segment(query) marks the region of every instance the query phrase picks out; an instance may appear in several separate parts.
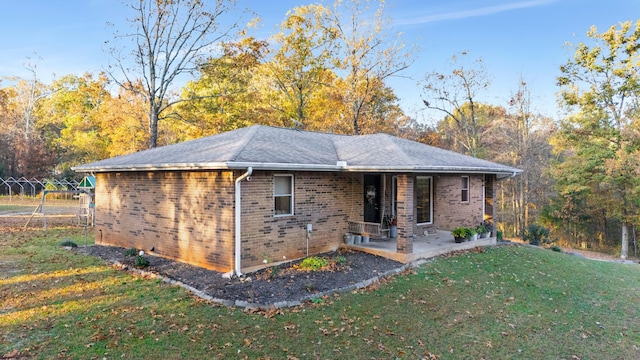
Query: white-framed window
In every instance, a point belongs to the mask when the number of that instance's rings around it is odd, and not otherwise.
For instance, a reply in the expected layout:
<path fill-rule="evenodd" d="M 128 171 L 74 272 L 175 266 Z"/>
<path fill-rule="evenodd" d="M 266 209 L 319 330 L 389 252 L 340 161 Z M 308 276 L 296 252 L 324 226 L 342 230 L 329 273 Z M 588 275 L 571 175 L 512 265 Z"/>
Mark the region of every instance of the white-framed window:
<path fill-rule="evenodd" d="M 462 176 L 461 179 L 461 202 L 464 203 L 468 203 L 469 201 L 469 187 L 470 183 L 469 180 L 469 176 Z"/>
<path fill-rule="evenodd" d="M 433 180 L 431 176 L 417 176 L 416 179 L 416 219 L 418 225 L 433 224 Z"/>
<path fill-rule="evenodd" d="M 293 215 L 293 199 L 294 179 L 292 174 L 278 174 L 274 176 L 274 189 L 273 193 L 274 199 L 274 216 L 282 216 Z"/>

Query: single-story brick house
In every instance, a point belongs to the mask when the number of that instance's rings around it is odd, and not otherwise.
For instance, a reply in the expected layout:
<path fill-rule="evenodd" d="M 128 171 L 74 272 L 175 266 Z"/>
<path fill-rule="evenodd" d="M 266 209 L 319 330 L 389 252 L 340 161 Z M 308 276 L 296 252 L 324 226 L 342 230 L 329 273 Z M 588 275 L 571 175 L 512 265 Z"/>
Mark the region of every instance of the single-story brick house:
<path fill-rule="evenodd" d="M 380 230 L 383 219 L 393 217 L 397 222 L 397 252 L 411 253 L 414 235 L 433 229 L 450 230 L 459 226 L 473 226 L 496 217 L 493 203 L 497 179 L 516 175 L 521 170 L 385 134 L 350 136 L 255 125 L 208 137 L 130 154 L 75 167 L 74 171 L 94 174 L 96 178 L 95 197 L 95 243 L 152 251 L 156 254 L 206 268 L 226 272 L 232 270 L 238 273 L 261 266 L 265 261 L 272 262 L 295 259 L 336 249 L 343 241 L 343 236 L 354 224 Z"/>

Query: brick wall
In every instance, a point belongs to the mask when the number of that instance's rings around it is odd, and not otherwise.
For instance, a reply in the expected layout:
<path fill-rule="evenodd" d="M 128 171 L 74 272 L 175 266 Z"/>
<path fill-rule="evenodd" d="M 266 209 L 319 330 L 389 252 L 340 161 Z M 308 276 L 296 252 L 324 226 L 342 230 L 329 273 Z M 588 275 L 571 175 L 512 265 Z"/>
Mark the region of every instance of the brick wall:
<path fill-rule="evenodd" d="M 362 174 L 319 172 L 254 172 L 251 182 L 242 182 L 242 268 L 262 265 L 264 260 L 271 262 L 296 259 L 306 256 L 307 250 L 306 225 L 311 224 L 313 229 L 308 244 L 309 254 L 311 255 L 336 249 L 343 240 L 343 235 L 347 230 L 347 221 L 362 219 L 363 215 L 362 190 Z M 275 174 L 294 174 L 294 214 L 290 216 L 274 216 L 273 179 Z"/>
<path fill-rule="evenodd" d="M 148 251 L 153 247 L 156 254 L 218 271 L 228 271 L 234 268 L 235 221 L 234 216 L 235 189 L 234 181 L 242 172 L 222 171 L 159 171 L 143 172 L 99 173 L 97 177 L 95 238 L 97 243 L 135 248 Z M 342 236 L 347 230 L 347 220 L 363 220 L 363 175 L 351 173 L 309 172 L 275 172 L 255 171 L 250 181 L 242 181 L 242 269 L 263 265 L 264 260 L 271 262 L 301 258 L 307 255 L 306 225 L 311 224 L 313 228 L 308 244 L 308 251 L 311 255 L 335 249 L 343 241 Z M 449 230 L 462 225 L 475 226 L 482 221 L 482 175 L 470 175 L 470 202 L 463 205 L 460 198 L 460 175 L 434 175 L 434 227 Z M 273 179 L 275 174 L 294 174 L 294 214 L 290 216 L 274 216 Z M 397 185 L 411 183 L 410 194 L 404 192 L 401 185 L 398 189 L 398 198 L 409 200 L 413 191 L 413 175 Z M 385 195 L 385 206 L 390 214 L 391 194 L 391 182 L 389 176 Z M 413 210 L 403 207 L 414 205 L 401 203 L 407 217 L 413 218 Z M 419 230 L 408 225 L 406 234 L 398 234 L 405 237 Z M 411 251 L 410 244 L 403 244 L 401 251 Z"/>
<path fill-rule="evenodd" d="M 101 173 L 97 175 L 95 236 L 98 243 L 148 251 L 153 247 L 158 255 L 179 260 L 199 266 L 225 272 L 233 269 L 235 236 L 234 208 L 235 196 L 234 180 L 241 172 L 177 172 L 137 172 Z M 313 224 L 308 248 L 311 255 L 336 249 L 343 240 L 342 236 L 347 230 L 347 220 L 362 219 L 362 174 L 294 172 L 294 216 L 273 216 L 273 175 L 277 173 L 255 171 L 250 181 L 242 181 L 242 268 L 260 266 L 265 259 L 269 262 L 296 259 L 307 255 L 306 224 Z"/>
<path fill-rule="evenodd" d="M 400 253 L 413 253 L 413 236 L 415 233 L 415 205 L 414 200 L 415 194 L 414 190 L 415 182 L 415 177 L 412 175 L 399 175 L 397 179 L 397 220 L 398 224 L 397 245 L 397 251 Z"/>
<path fill-rule="evenodd" d="M 480 224 L 483 219 L 483 195 L 482 191 L 483 181 L 483 175 L 469 175 L 469 202 L 464 204 L 461 200 L 461 175 L 434 175 L 434 226 L 440 229 L 450 231 L 457 227 L 462 226 L 474 227 Z"/>
<path fill-rule="evenodd" d="M 96 215 L 95 238 L 97 243 L 139 249 L 148 251 L 153 247 L 155 252 L 159 255 L 215 270 L 227 271 L 233 267 L 234 231 L 234 176 L 231 171 L 213 172 L 159 172 L 148 172 L 98 173 L 96 181 Z"/>

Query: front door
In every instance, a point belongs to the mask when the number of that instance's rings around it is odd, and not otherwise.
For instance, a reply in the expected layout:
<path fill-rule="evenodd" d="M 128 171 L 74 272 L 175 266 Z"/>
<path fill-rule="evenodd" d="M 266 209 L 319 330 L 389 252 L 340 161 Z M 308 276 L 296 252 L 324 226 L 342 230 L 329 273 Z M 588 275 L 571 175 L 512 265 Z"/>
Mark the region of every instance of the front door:
<path fill-rule="evenodd" d="M 381 180 L 379 175 L 364 174 L 364 221 L 378 223 L 381 221 L 380 216 L 380 200 L 382 195 L 381 192 L 382 190 L 380 186 Z"/>

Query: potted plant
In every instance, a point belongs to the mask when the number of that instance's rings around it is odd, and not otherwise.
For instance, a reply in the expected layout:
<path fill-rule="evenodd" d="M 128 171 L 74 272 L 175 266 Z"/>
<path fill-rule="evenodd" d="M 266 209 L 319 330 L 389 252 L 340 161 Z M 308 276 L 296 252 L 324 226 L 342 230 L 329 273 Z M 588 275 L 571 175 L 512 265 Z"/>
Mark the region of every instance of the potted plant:
<path fill-rule="evenodd" d="M 488 235 L 486 227 L 481 223 L 481 224 L 477 226 L 475 230 L 476 232 L 479 236 L 479 238 L 488 238 Z"/>
<path fill-rule="evenodd" d="M 452 231 L 452 234 L 456 243 L 461 243 L 465 241 L 468 241 L 471 236 L 472 236 L 472 232 L 471 229 L 464 227 L 458 227 Z"/>
<path fill-rule="evenodd" d="M 492 223 L 487 221 L 483 221 L 481 224 L 485 229 L 485 236 L 482 236 L 486 238 L 490 237 L 493 232 L 493 225 Z"/>

